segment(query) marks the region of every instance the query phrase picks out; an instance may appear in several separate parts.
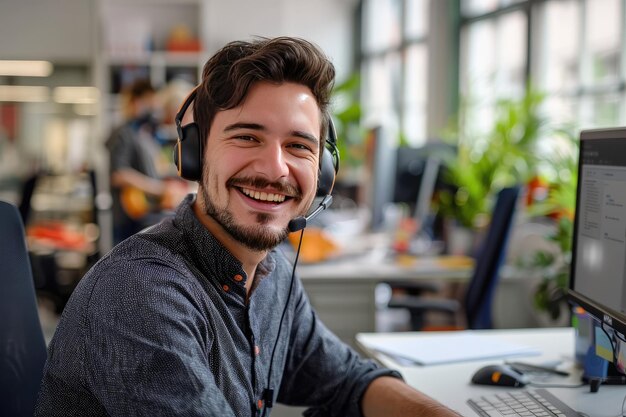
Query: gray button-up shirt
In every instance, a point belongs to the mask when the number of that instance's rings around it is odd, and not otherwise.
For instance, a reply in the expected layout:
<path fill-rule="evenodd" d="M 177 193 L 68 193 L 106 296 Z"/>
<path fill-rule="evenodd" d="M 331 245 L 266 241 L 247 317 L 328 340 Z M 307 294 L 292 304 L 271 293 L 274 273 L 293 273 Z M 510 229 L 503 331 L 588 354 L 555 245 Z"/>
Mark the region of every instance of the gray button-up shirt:
<path fill-rule="evenodd" d="M 314 312 L 298 278 L 294 282 L 291 298 L 287 301 L 291 281 L 292 265 L 280 250 L 273 250 L 256 269 L 255 288 L 247 304 L 244 284 L 247 277 L 240 263 L 201 224 L 191 210 L 192 195 L 179 206 L 175 216 L 121 243 L 95 265 L 80 282 L 65 309 L 50 347 L 36 414 L 43 416 L 128 416 L 132 415 L 237 416 L 259 416 L 264 408 L 263 392 L 267 384 L 272 351 L 276 349 L 269 385 L 277 394 L 277 400 L 286 404 L 310 406 L 308 416 L 361 416 L 360 400 L 370 380 L 382 375 L 399 375 L 362 359 L 328 330 Z M 288 301 L 282 329 L 278 337 L 281 314 Z"/>

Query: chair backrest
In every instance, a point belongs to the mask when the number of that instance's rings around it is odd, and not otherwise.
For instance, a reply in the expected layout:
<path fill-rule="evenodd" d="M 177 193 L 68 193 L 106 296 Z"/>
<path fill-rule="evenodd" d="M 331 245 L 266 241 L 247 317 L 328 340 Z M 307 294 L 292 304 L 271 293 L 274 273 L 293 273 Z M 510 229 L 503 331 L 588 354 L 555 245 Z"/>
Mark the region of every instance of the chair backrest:
<path fill-rule="evenodd" d="M 33 416 L 46 358 L 46 346 L 39 319 L 33 279 L 25 239 L 24 229 L 18 209 L 9 203 L 0 201 L 0 416 Z"/>
<path fill-rule="evenodd" d="M 495 289 L 499 276 L 499 270 L 505 258 L 508 239 L 521 187 L 516 186 L 503 189 L 498 193 L 490 224 L 486 235 L 479 251 L 475 269 L 469 283 L 465 297 L 465 305 L 467 320 L 467 327 L 471 329 L 492 329 L 492 306 Z"/>

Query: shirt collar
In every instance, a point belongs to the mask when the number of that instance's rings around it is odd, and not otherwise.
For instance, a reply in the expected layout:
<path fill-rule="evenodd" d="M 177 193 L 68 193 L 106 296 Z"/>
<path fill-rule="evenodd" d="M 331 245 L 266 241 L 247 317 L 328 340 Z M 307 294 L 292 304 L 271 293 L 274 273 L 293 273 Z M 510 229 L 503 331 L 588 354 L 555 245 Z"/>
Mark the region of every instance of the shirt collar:
<path fill-rule="evenodd" d="M 242 288 L 248 278 L 242 267 L 242 263 L 229 252 L 209 231 L 199 220 L 194 213 L 192 206 L 197 194 L 188 194 L 177 208 L 174 221 L 175 226 L 182 230 L 186 247 L 190 248 L 189 259 L 208 279 L 214 279 L 221 285 L 237 285 Z M 256 271 L 256 276 L 259 281 L 272 273 L 276 269 L 275 250 L 271 250 L 259 264 Z M 240 281 L 236 279 L 237 274 L 243 277 Z"/>

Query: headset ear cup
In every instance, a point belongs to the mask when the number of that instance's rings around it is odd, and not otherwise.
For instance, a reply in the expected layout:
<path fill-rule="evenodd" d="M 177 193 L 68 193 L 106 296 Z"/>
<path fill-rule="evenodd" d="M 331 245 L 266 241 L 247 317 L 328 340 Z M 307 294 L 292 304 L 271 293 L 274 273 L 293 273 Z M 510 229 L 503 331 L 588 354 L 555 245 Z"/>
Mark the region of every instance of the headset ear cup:
<path fill-rule="evenodd" d="M 328 119 L 328 130 L 326 139 L 324 143 L 324 148 L 320 160 L 320 164 L 318 176 L 318 185 L 316 197 L 324 198 L 332 193 L 336 177 L 339 167 L 339 152 L 337 146 L 337 137 L 335 127 L 331 116 Z"/>
<path fill-rule="evenodd" d="M 175 148 L 176 153 L 174 158 L 180 176 L 186 180 L 195 181 L 200 181 L 202 176 L 203 142 L 200 138 L 199 129 L 196 123 L 190 123 L 182 127 L 182 134 Z"/>
<path fill-rule="evenodd" d="M 324 150 L 321 157 L 320 170 L 319 168 L 318 180 L 317 197 L 324 197 L 331 194 L 333 189 L 336 175 L 334 159 L 332 153 L 328 148 L 324 147 Z"/>

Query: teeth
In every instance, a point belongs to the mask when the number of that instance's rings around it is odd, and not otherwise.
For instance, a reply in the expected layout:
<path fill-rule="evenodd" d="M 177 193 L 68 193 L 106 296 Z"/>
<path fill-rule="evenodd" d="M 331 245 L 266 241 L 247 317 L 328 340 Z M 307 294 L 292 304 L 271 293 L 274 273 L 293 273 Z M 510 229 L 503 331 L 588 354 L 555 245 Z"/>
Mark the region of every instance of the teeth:
<path fill-rule="evenodd" d="M 242 188 L 242 192 L 246 195 L 257 200 L 281 203 L 285 200 L 285 196 L 283 195 L 271 193 L 255 191 L 250 189 Z"/>

